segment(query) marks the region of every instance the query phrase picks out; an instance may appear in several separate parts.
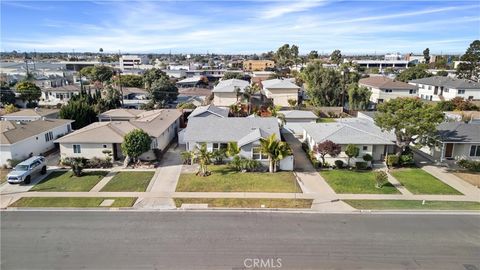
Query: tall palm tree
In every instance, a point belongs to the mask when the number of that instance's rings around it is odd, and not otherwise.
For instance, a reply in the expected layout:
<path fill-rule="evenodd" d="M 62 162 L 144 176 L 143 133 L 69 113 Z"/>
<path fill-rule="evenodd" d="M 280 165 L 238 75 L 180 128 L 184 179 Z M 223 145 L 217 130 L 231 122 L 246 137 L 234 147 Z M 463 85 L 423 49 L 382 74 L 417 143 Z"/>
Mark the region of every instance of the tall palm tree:
<path fill-rule="evenodd" d="M 242 95 L 244 99 L 248 101 L 248 113 L 250 116 L 251 112 L 252 104 L 252 99 L 254 95 L 260 92 L 260 87 L 257 85 L 259 84 L 255 84 L 251 86 L 249 86 L 244 90 L 243 95 Z"/>
<path fill-rule="evenodd" d="M 239 99 L 242 94 L 241 89 L 237 86 L 234 87 L 234 92 L 236 96 L 236 100 L 238 104 Z"/>
<path fill-rule="evenodd" d="M 207 146 L 204 142 L 200 147 L 196 146 L 195 149 L 195 154 L 198 164 L 199 162 L 200 168 L 200 172 L 199 170 L 200 175 L 205 176 L 209 175 L 208 174 L 208 170 L 207 165 L 211 164 L 212 153 L 208 151 Z"/>
<path fill-rule="evenodd" d="M 271 134 L 268 138 L 261 138 L 260 141 L 261 152 L 267 154 L 269 161 L 269 172 L 272 173 L 276 172 L 277 168 L 277 163 L 283 159 L 287 156 L 291 154 L 291 151 L 287 143 L 281 141 L 277 139 L 275 134 Z"/>

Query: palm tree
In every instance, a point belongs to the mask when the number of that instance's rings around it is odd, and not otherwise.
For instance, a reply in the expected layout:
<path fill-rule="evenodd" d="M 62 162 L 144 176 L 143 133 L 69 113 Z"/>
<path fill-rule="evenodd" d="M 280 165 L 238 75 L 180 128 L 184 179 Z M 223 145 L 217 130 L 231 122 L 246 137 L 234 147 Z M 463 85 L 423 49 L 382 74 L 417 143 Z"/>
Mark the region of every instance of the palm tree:
<path fill-rule="evenodd" d="M 248 112 L 249 116 L 251 114 L 252 102 L 252 98 L 256 93 L 260 92 L 260 89 L 257 83 L 253 85 L 248 87 L 244 89 L 243 95 L 244 99 L 248 101 Z"/>
<path fill-rule="evenodd" d="M 195 157 L 195 153 L 192 151 L 183 151 L 185 152 L 181 152 L 181 157 L 183 161 L 189 165 L 193 165 L 193 164 Z"/>
<path fill-rule="evenodd" d="M 268 109 L 270 112 L 271 116 L 275 117 L 279 120 L 281 128 L 282 127 L 284 126 L 286 122 L 285 115 L 283 113 L 279 113 L 281 106 L 272 106 Z"/>
<path fill-rule="evenodd" d="M 237 156 L 240 152 L 240 148 L 239 148 L 237 143 L 235 142 L 229 142 L 227 145 L 227 150 L 226 152 L 227 156 L 232 157 Z"/>
<path fill-rule="evenodd" d="M 235 104 L 233 104 L 229 106 L 230 110 L 230 111 L 234 117 L 238 117 L 239 116 L 242 109 L 241 110 L 241 105 L 237 103 Z"/>
<path fill-rule="evenodd" d="M 242 94 L 241 89 L 237 86 L 234 87 L 234 92 L 236 96 L 236 100 L 238 104 L 239 98 Z"/>
<path fill-rule="evenodd" d="M 277 168 L 277 163 L 283 159 L 287 156 L 291 154 L 291 151 L 287 143 L 281 141 L 276 138 L 276 134 L 273 134 L 266 138 L 261 138 L 260 141 L 261 152 L 267 154 L 269 161 L 269 172 L 272 173 L 276 172 Z"/>
<path fill-rule="evenodd" d="M 212 153 L 208 151 L 207 146 L 204 142 L 200 147 L 196 146 L 195 149 L 195 154 L 198 162 L 200 166 L 199 174 L 202 176 L 207 176 L 208 174 L 208 170 L 207 165 L 211 164 Z"/>

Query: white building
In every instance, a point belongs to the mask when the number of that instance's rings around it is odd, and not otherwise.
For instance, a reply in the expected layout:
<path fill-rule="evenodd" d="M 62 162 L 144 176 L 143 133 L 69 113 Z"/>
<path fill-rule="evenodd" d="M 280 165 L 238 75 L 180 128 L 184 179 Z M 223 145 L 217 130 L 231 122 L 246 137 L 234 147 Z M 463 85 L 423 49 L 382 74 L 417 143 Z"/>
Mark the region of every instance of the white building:
<path fill-rule="evenodd" d="M 148 63 L 148 59 L 146 56 L 140 55 L 122 55 L 119 60 L 120 64 L 120 67 L 122 71 L 129 70 L 140 69 L 140 66 Z"/>
<path fill-rule="evenodd" d="M 371 91 L 370 101 L 376 104 L 380 103 L 399 97 L 417 97 L 417 87 L 413 85 L 399 81 L 391 79 L 387 77 L 381 76 L 370 76 L 372 77 L 364 78 L 359 80 L 359 85 L 366 87 Z"/>
<path fill-rule="evenodd" d="M 476 100 L 480 99 L 480 83 L 465 79 L 452 78 L 448 77 L 438 76 L 435 76 L 409 81 L 409 84 L 416 86 L 418 89 L 418 96 L 422 99 L 431 101 L 435 101 L 450 100 L 456 97 L 461 97 L 467 100 Z"/>
<path fill-rule="evenodd" d="M 249 86 L 249 82 L 244 80 L 234 79 L 225 80 L 221 81 L 216 85 L 212 91 L 214 95 L 213 104 L 216 106 L 222 106 L 227 107 L 236 103 L 239 101 L 239 96 L 245 89 L 245 88 Z"/>
<path fill-rule="evenodd" d="M 262 87 L 262 93 L 266 98 L 270 99 L 273 103 L 275 105 L 286 107 L 290 106 L 287 100 L 294 100 L 298 102 L 298 99 L 300 87 L 295 84 L 288 79 L 273 79 L 269 80 L 261 81 Z"/>
<path fill-rule="evenodd" d="M 4 121 L 15 121 L 26 122 L 39 120 L 44 119 L 54 119 L 58 118 L 59 109 L 34 108 L 36 109 L 22 109 L 19 111 L 1 116 L 1 120 Z"/>
<path fill-rule="evenodd" d="M 49 88 L 42 88 L 42 93 L 39 102 L 40 105 L 52 105 L 54 106 L 58 104 L 66 104 L 74 95 L 78 95 L 81 91 L 79 85 L 65 85 L 65 86 Z"/>

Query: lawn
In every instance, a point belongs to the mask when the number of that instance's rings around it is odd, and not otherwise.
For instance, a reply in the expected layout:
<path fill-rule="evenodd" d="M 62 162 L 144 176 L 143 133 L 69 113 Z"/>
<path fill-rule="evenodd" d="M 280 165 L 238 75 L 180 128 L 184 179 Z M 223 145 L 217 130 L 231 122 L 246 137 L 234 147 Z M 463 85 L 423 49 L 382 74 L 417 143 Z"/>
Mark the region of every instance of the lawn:
<path fill-rule="evenodd" d="M 176 207 L 181 207 L 182 203 L 191 204 L 208 204 L 209 207 L 239 208 L 261 208 L 261 205 L 264 205 L 264 208 L 311 208 L 312 202 L 314 200 L 308 199 L 256 199 L 226 198 L 174 198 L 175 203 Z"/>
<path fill-rule="evenodd" d="M 262 173 L 258 172 L 249 172 L 245 173 L 237 172 L 229 168 L 225 165 L 212 165 L 207 168 L 212 171 L 212 175 L 205 177 L 197 176 L 194 174 L 181 174 L 176 189 L 177 192 L 279 192 L 290 193 L 297 192 L 301 193 L 301 190 L 297 183 L 296 179 L 292 172 L 282 172 L 270 173 L 266 172 Z"/>
<path fill-rule="evenodd" d="M 155 172 L 118 172 L 100 191 L 111 192 L 144 192 L 149 184 Z"/>
<path fill-rule="evenodd" d="M 463 194 L 456 190 L 425 171 L 419 168 L 409 168 L 407 169 L 400 169 L 391 171 L 390 173 L 411 192 L 414 194 L 430 194 L 453 195 L 459 195 Z"/>
<path fill-rule="evenodd" d="M 375 188 L 375 179 L 373 171 L 361 171 L 339 170 L 327 170 L 325 171 L 321 171 L 320 173 L 325 179 L 329 185 L 333 188 L 336 193 L 349 194 L 397 194 L 401 193 L 390 183 L 385 184 L 382 188 Z"/>
<path fill-rule="evenodd" d="M 5 182 L 7 178 L 7 174 L 11 171 L 10 169 L 6 169 L 0 168 L 0 184 Z"/>
<path fill-rule="evenodd" d="M 105 171 L 93 171 L 83 172 L 83 175 L 79 177 L 73 175 L 72 171 L 54 171 L 39 183 L 33 187 L 30 191 L 55 192 L 76 192 L 89 191 L 109 172 Z"/>
<path fill-rule="evenodd" d="M 422 210 L 480 210 L 480 202 L 449 201 L 426 201 L 423 206 L 422 201 L 418 200 L 343 200 L 353 207 L 359 209 L 385 210 L 394 209 L 401 210 L 405 209 Z"/>
<path fill-rule="evenodd" d="M 100 204 L 106 199 L 115 199 L 114 203 L 110 207 L 132 207 L 137 198 L 129 197 L 108 198 L 90 197 L 23 197 L 9 206 L 10 207 L 74 207 L 78 208 L 93 207 L 100 207 Z"/>
<path fill-rule="evenodd" d="M 335 118 L 319 118 L 315 121 L 318 123 L 329 123 L 336 122 Z"/>
<path fill-rule="evenodd" d="M 469 172 L 463 171 L 459 171 L 454 173 L 453 174 L 458 177 L 464 181 L 469 183 L 477 187 L 480 187 L 480 173 L 476 172 Z"/>

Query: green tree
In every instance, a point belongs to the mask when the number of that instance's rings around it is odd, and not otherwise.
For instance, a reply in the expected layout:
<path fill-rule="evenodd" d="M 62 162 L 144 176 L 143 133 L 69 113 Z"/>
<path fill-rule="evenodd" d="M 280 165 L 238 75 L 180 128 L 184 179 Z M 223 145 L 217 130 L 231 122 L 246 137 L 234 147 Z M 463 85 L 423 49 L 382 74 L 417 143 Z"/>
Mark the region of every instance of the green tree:
<path fill-rule="evenodd" d="M 137 162 L 139 156 L 144 153 L 150 150 L 152 140 L 148 134 L 144 131 L 140 129 L 136 129 L 131 131 L 124 136 L 124 140 L 121 146 L 122 151 L 126 157 L 127 163 L 130 158 L 133 162 Z"/>
<path fill-rule="evenodd" d="M 8 104 L 4 106 L 4 110 L 6 114 L 7 114 L 13 113 L 19 111 L 19 107 L 18 109 L 14 104 Z"/>
<path fill-rule="evenodd" d="M 97 119 L 97 114 L 94 109 L 93 106 L 86 102 L 86 99 L 81 99 L 79 100 L 70 100 L 67 104 L 62 106 L 59 112 L 59 118 L 64 119 L 70 119 L 76 121 L 72 123 L 73 129 L 79 129 L 88 125 L 96 121 Z"/>
<path fill-rule="evenodd" d="M 178 95 L 178 89 L 175 84 L 165 77 L 156 80 L 152 83 L 150 88 L 148 89 L 151 98 L 155 103 L 160 105 L 162 106 L 170 102 L 175 101 Z"/>
<path fill-rule="evenodd" d="M 382 130 L 395 133 L 396 139 L 396 145 L 398 146 L 397 157 L 411 144 L 426 145 L 430 143 L 430 141 L 435 135 L 438 125 L 443 121 L 444 117 L 443 113 L 435 106 L 427 104 L 416 98 L 396 98 L 378 105 L 378 112 L 376 113 L 375 122 Z"/>
<path fill-rule="evenodd" d="M 444 77 L 448 76 L 448 72 L 444 70 L 441 70 L 437 72 L 436 75 L 437 76 L 443 76 Z"/>
<path fill-rule="evenodd" d="M 424 59 L 426 64 L 429 64 L 430 62 L 430 52 L 429 48 L 426 48 L 423 52 Z"/>
<path fill-rule="evenodd" d="M 346 154 L 348 158 L 347 161 L 347 166 L 350 166 L 350 159 L 353 157 L 358 157 L 359 153 L 359 148 L 352 144 L 348 144 L 345 150 L 345 154 Z"/>
<path fill-rule="evenodd" d="M 260 86 L 259 88 L 258 84 L 254 84 L 245 88 L 242 94 L 244 98 L 248 101 L 248 113 L 250 116 L 252 109 L 252 102 L 253 96 L 261 91 Z"/>
<path fill-rule="evenodd" d="M 476 40 L 471 43 L 469 47 L 464 54 L 460 59 L 462 61 L 457 67 L 456 73 L 459 78 L 463 78 L 478 81 L 480 72 L 480 40 Z"/>
<path fill-rule="evenodd" d="M 314 60 L 319 58 L 319 55 L 317 51 L 316 50 L 312 50 L 308 55 L 307 58 L 310 60 Z"/>
<path fill-rule="evenodd" d="M 424 78 L 432 76 L 427 70 L 428 66 L 424 64 L 418 64 L 418 65 L 411 67 L 408 68 L 404 70 L 398 75 L 396 79 L 403 82 L 407 82 L 411 80 Z"/>
<path fill-rule="evenodd" d="M 341 51 L 337 49 L 338 50 L 334 50 L 330 56 L 330 60 L 334 63 L 338 65 L 340 65 L 342 60 L 342 56 Z"/>
<path fill-rule="evenodd" d="M 362 86 L 360 86 L 357 84 L 350 84 L 348 91 L 349 99 L 349 108 L 352 110 L 365 110 L 367 109 L 370 102 L 371 91 L 366 87 Z"/>
<path fill-rule="evenodd" d="M 240 79 L 240 80 L 244 78 L 244 75 L 242 73 L 238 72 L 225 72 L 223 78 L 223 80 L 234 79 Z"/>
<path fill-rule="evenodd" d="M 237 142 L 229 142 L 227 145 L 227 149 L 226 153 L 228 157 L 232 157 L 237 156 L 240 152 L 240 148 L 238 146 Z"/>
<path fill-rule="evenodd" d="M 0 101 L 3 105 L 10 104 L 15 104 L 16 98 L 14 92 L 8 88 L 6 89 L 0 89 Z"/>
<path fill-rule="evenodd" d="M 16 92 L 20 94 L 20 99 L 28 101 L 30 103 L 38 100 L 41 96 L 41 91 L 40 87 L 39 87 L 32 82 L 26 81 L 22 81 L 18 83 L 17 83 L 15 87 L 16 88 Z"/>
<path fill-rule="evenodd" d="M 269 137 L 260 139 L 260 144 L 261 152 L 268 156 L 269 164 L 269 172 L 272 173 L 276 172 L 277 168 L 277 163 L 292 153 L 287 143 L 281 141 L 277 139 L 275 134 L 273 132 Z"/>
<path fill-rule="evenodd" d="M 132 87 L 143 88 L 144 86 L 143 77 L 138 75 L 128 74 L 126 75 L 121 75 L 120 80 L 121 85 L 124 87 Z"/>
<path fill-rule="evenodd" d="M 447 57 L 445 56 L 436 56 L 435 59 L 435 68 L 438 69 L 448 69 Z"/>
<path fill-rule="evenodd" d="M 321 62 L 317 61 L 311 63 L 303 70 L 302 75 L 307 87 L 306 89 L 311 101 L 314 106 L 337 106 L 341 105 L 341 96 L 343 92 L 342 75 L 338 70 L 327 68 L 323 68 Z"/>
<path fill-rule="evenodd" d="M 143 79 L 145 86 L 146 89 L 149 90 L 154 82 L 160 79 L 169 79 L 167 74 L 161 70 L 156 68 L 152 68 L 154 69 L 148 69 L 143 75 Z"/>
<path fill-rule="evenodd" d="M 204 142 L 203 144 L 201 144 L 199 148 L 198 144 L 195 148 L 195 153 L 196 159 L 200 166 L 199 170 L 200 170 L 198 174 L 202 176 L 207 176 L 211 173 L 208 172 L 208 165 L 211 164 L 212 153 L 208 151 L 207 146 Z"/>
<path fill-rule="evenodd" d="M 297 105 L 297 100 L 295 99 L 288 99 L 287 101 L 289 105 L 291 108 L 291 109 L 295 109 Z"/>
<path fill-rule="evenodd" d="M 107 66 L 102 65 L 100 66 L 93 66 L 82 68 L 80 72 L 81 75 L 86 77 L 89 81 L 95 82 L 99 82 L 103 84 L 110 80 L 112 78 L 113 74 L 114 73 L 112 68 Z"/>

